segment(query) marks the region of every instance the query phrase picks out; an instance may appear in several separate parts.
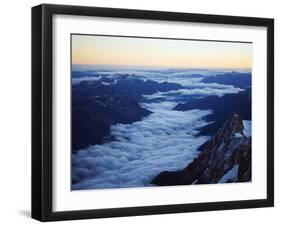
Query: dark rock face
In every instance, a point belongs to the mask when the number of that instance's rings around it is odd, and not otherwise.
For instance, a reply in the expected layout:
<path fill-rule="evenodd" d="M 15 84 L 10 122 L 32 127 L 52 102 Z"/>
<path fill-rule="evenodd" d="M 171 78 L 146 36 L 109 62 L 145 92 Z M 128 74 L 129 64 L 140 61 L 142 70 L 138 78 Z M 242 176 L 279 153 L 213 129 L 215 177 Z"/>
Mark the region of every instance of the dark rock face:
<path fill-rule="evenodd" d="M 100 144 L 103 142 L 105 137 L 109 134 L 110 130 L 110 126 L 119 123 L 130 123 L 141 120 L 145 116 L 149 115 L 151 112 L 147 110 L 140 107 L 139 104 L 129 97 L 121 96 L 75 96 L 72 100 L 72 146 L 74 153 L 77 149 L 85 147 L 89 145 Z"/>
<path fill-rule="evenodd" d="M 230 72 L 232 73 L 220 74 L 213 76 L 209 76 L 203 79 L 201 82 L 208 83 L 218 83 L 228 85 L 232 85 L 241 88 L 246 88 L 251 87 L 251 73 L 246 73 Z"/>
<path fill-rule="evenodd" d="M 165 171 L 161 173 L 153 179 L 152 183 L 159 186 L 178 185 L 201 184 L 226 183 L 231 182 L 242 182 L 251 181 L 251 137 L 247 137 L 243 132 L 244 128 L 242 118 L 236 114 L 232 114 L 213 138 L 205 143 L 202 151 L 198 157 L 184 169 L 180 171 L 171 172 L 169 171 Z"/>
<path fill-rule="evenodd" d="M 183 111 L 195 109 L 199 109 L 204 110 L 208 109 L 212 110 L 212 114 L 206 116 L 206 120 L 214 123 L 208 125 L 202 128 L 199 135 L 207 135 L 214 136 L 218 130 L 223 124 L 230 114 L 235 113 L 239 114 L 244 120 L 251 120 L 251 113 L 252 115 L 251 106 L 251 89 L 247 89 L 235 94 L 226 94 L 222 97 L 214 96 L 210 96 L 203 98 L 190 100 L 190 101 L 183 104 L 179 104 L 173 109 Z"/>

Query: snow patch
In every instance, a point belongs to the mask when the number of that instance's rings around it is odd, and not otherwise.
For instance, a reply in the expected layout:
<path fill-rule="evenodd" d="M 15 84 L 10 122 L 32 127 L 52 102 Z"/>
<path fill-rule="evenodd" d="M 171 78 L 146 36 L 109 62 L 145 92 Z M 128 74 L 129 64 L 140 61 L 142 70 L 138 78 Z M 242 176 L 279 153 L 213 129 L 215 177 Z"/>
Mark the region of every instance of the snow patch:
<path fill-rule="evenodd" d="M 244 136 L 240 133 L 236 133 L 234 134 L 235 138 L 242 138 Z"/>
<path fill-rule="evenodd" d="M 237 164 L 235 165 L 234 165 L 232 169 L 227 172 L 220 180 L 218 183 L 225 183 L 229 181 L 233 182 L 237 181 L 238 173 L 239 165 Z"/>
<path fill-rule="evenodd" d="M 197 178 L 196 180 L 192 182 L 192 185 L 196 184 L 198 180 Z"/>
<path fill-rule="evenodd" d="M 252 134 L 252 130 L 251 132 L 252 128 L 252 122 L 249 120 L 243 120 L 243 124 L 244 128 L 243 133 L 246 137 L 250 137 Z"/>

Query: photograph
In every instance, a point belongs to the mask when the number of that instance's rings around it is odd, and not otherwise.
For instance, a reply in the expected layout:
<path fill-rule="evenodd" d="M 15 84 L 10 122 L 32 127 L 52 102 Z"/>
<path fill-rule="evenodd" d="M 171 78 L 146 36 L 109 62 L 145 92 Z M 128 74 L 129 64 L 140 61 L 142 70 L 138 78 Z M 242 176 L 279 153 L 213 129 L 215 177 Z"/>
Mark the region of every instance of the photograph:
<path fill-rule="evenodd" d="M 152 10 L 137 8 L 122 8 L 73 5 L 41 4 L 32 7 L 31 41 L 31 92 L 31 138 L 31 217 L 42 222 L 183 213 L 270 207 L 274 205 L 274 18 L 243 14 L 240 6 L 239 12 L 226 15 L 222 10 L 207 14 L 196 10 L 188 12 L 183 9 L 172 11 Z M 256 211 L 251 212 L 256 216 Z"/>
<path fill-rule="evenodd" d="M 71 190 L 106 189 L 188 185 L 213 184 L 220 186 L 226 183 L 251 183 L 252 179 L 252 89 L 252 42 L 224 40 L 212 40 L 148 37 L 122 36 L 95 34 L 81 34 L 71 33 L 71 40 L 71 140 Z"/>

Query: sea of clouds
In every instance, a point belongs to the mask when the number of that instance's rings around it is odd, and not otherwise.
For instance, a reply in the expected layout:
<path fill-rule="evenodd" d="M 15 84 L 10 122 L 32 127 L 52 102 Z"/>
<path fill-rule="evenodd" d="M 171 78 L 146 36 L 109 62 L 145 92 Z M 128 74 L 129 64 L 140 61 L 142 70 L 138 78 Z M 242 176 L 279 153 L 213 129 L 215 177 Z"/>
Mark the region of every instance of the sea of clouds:
<path fill-rule="evenodd" d="M 86 149 L 80 151 L 72 156 L 72 176 L 74 180 L 79 182 L 72 185 L 72 189 L 118 188 L 146 186 L 151 186 L 150 182 L 156 175 L 165 170 L 178 170 L 183 168 L 199 154 L 197 148 L 210 138 L 206 136 L 197 136 L 199 128 L 208 124 L 201 118 L 212 112 L 205 110 L 193 110 L 184 112 L 171 110 L 175 105 L 173 102 L 163 102 L 159 103 L 143 104 L 149 109 L 155 112 L 140 121 L 130 124 L 118 124 L 111 127 L 111 134 L 117 140 L 99 145 L 91 146 Z"/>

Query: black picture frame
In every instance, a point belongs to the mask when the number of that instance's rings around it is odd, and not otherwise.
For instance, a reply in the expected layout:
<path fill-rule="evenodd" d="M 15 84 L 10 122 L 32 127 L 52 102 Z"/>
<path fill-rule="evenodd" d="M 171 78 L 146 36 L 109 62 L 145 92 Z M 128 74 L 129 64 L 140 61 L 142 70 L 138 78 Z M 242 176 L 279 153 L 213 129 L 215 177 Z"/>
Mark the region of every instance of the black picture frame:
<path fill-rule="evenodd" d="M 215 15 L 195 14 L 185 13 L 124 9 L 58 5 L 43 4 L 32 8 L 32 218 L 42 221 L 68 220 L 92 218 L 118 217 L 127 216 L 159 214 L 202 211 L 238 209 L 247 208 L 268 207 L 274 206 L 274 20 L 267 18 L 259 18 Z M 168 205 L 102 209 L 88 210 L 78 210 L 58 212 L 53 212 L 52 207 L 53 198 L 52 191 L 52 114 L 53 107 L 52 80 L 52 19 L 54 14 L 93 16 L 102 17 L 172 21 L 235 25 L 260 26 L 267 28 L 267 198 L 255 200 L 215 202 L 187 204 L 172 204 Z"/>

